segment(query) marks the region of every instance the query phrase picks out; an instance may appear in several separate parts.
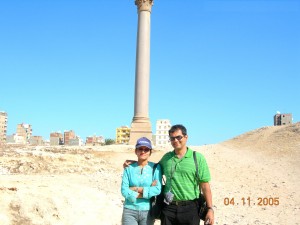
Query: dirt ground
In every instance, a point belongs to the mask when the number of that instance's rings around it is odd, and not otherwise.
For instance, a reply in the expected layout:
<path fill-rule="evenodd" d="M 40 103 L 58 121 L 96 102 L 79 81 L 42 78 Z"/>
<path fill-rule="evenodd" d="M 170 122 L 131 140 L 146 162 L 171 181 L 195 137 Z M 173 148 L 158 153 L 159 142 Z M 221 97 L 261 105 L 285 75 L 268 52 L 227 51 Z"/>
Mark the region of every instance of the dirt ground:
<path fill-rule="evenodd" d="M 99 224 L 112 225 L 119 225 L 122 213 L 123 198 L 120 192 L 121 175 L 123 170 L 122 165 L 125 159 L 135 159 L 133 146 L 123 145 L 116 145 L 96 147 L 9 146 L 7 145 L 0 148 L 0 225 L 95 225 Z M 264 127 L 246 133 L 225 142 L 212 145 L 196 146 L 190 146 L 193 150 L 201 152 L 206 158 L 210 168 L 212 177 L 211 185 L 215 212 L 215 224 L 228 225 L 236 224 L 243 225 L 266 225 L 291 224 L 300 225 L 300 195 L 298 190 L 300 185 L 300 163 L 300 122 L 289 126 Z M 155 149 L 151 157 L 151 161 L 158 161 L 166 151 L 166 149 Z M 158 220 L 155 224 L 160 224 Z"/>

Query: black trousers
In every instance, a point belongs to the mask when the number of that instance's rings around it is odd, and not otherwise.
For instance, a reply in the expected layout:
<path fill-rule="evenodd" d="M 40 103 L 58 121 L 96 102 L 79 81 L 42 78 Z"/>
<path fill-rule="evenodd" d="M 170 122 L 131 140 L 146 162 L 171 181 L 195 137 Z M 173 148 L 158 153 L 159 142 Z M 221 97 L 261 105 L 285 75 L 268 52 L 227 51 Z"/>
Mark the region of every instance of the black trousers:
<path fill-rule="evenodd" d="M 191 201 L 190 203 L 181 205 L 172 204 L 168 205 L 164 203 L 164 207 L 162 211 L 161 220 L 161 225 L 199 225 L 200 223 L 200 218 L 198 215 L 198 205 L 196 201 Z"/>

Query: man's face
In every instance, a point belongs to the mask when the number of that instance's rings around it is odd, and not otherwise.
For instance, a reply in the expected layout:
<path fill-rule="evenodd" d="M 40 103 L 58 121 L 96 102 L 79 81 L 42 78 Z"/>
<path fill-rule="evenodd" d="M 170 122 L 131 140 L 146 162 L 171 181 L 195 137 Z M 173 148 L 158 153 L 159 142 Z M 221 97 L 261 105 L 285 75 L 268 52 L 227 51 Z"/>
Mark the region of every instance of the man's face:
<path fill-rule="evenodd" d="M 183 135 L 181 130 L 176 130 L 175 132 L 170 134 L 169 136 L 171 143 L 172 147 L 175 149 L 181 149 L 186 147 L 187 137 L 187 135 Z"/>

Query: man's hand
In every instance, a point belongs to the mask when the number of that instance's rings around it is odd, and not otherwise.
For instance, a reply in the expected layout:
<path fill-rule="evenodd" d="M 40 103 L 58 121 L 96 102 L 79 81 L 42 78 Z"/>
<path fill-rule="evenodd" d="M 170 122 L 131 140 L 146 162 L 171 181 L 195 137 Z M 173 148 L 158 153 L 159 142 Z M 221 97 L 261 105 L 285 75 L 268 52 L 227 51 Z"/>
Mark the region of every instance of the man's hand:
<path fill-rule="evenodd" d="M 202 182 L 204 183 L 200 183 L 201 188 L 204 196 L 206 200 L 206 204 L 208 207 L 212 207 L 213 206 L 212 201 L 212 196 L 210 186 L 211 185 L 207 182 Z M 214 223 L 214 212 L 212 208 L 210 208 L 207 213 L 204 224 L 213 225 Z"/>
<path fill-rule="evenodd" d="M 207 215 L 206 215 L 205 219 L 205 223 L 203 224 L 208 225 L 213 225 L 214 223 L 214 211 L 212 209 L 208 209 Z"/>
<path fill-rule="evenodd" d="M 133 160 L 126 160 L 123 164 L 123 169 L 124 169 L 130 165 L 131 164 L 137 161 Z"/>

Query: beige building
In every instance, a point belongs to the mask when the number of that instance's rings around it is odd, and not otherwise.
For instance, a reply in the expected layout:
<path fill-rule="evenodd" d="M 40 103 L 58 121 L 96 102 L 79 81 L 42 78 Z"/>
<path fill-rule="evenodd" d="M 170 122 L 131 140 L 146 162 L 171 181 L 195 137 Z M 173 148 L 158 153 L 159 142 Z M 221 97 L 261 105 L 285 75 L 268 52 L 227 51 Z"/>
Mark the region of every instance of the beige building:
<path fill-rule="evenodd" d="M 29 143 L 29 141 L 32 135 L 32 128 L 30 124 L 26 124 L 22 123 L 23 124 L 18 124 L 17 127 L 17 133 L 16 131 L 17 136 L 19 136 L 23 137 L 24 141 L 24 145 L 25 144 Z"/>
<path fill-rule="evenodd" d="M 52 146 L 59 145 L 63 145 L 63 136 L 61 132 L 54 132 L 50 133 L 50 145 Z"/>
<path fill-rule="evenodd" d="M 31 145 L 39 146 L 44 145 L 43 139 L 42 136 L 31 136 L 30 140 L 29 141 Z"/>
<path fill-rule="evenodd" d="M 69 144 L 67 145 L 72 146 L 82 146 L 83 145 L 83 141 L 82 140 L 79 136 L 75 136 L 75 138 L 69 139 Z"/>
<path fill-rule="evenodd" d="M 26 143 L 26 141 L 23 136 L 20 136 L 16 134 L 11 134 L 13 135 L 7 135 L 7 139 L 6 142 L 12 144 L 12 143 L 17 144 L 21 144 L 21 145 Z"/>
<path fill-rule="evenodd" d="M 127 144 L 129 143 L 130 135 L 130 131 L 131 129 L 127 126 L 121 126 L 116 129 L 116 144 Z"/>
<path fill-rule="evenodd" d="M 93 135 L 95 136 L 90 136 L 86 137 L 86 145 L 89 146 L 99 146 L 104 144 L 105 142 L 105 140 L 103 136 L 99 136 Z"/>
<path fill-rule="evenodd" d="M 6 143 L 7 127 L 7 123 L 8 117 L 6 112 L 0 112 L 0 144 Z"/>
<path fill-rule="evenodd" d="M 166 146 L 170 145 L 169 138 L 169 136 L 168 131 L 169 131 L 171 127 L 171 123 L 170 120 L 166 119 L 158 119 L 156 123 L 156 131 L 154 144 L 157 146 Z"/>

